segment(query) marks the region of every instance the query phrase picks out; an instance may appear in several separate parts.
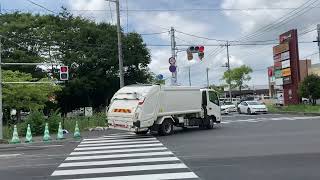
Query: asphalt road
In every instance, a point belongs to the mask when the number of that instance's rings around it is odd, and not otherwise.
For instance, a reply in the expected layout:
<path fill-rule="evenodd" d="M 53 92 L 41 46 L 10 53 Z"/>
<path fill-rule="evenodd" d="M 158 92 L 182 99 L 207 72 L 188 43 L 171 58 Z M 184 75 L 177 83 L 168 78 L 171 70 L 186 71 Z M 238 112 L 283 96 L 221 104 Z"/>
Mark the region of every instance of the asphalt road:
<path fill-rule="evenodd" d="M 320 117 L 309 117 L 286 115 L 274 115 L 270 114 L 262 115 L 242 115 L 235 114 L 229 115 L 223 117 L 224 123 L 212 130 L 201 130 L 191 129 L 187 131 L 177 131 L 174 136 L 166 137 L 159 137 L 160 141 L 171 150 L 198 175 L 201 179 L 208 180 L 214 179 L 225 180 L 235 179 L 240 180 L 248 180 L 252 179 L 267 180 L 291 180 L 312 179 L 316 180 L 320 179 L 320 150 Z"/>
<path fill-rule="evenodd" d="M 152 146 L 158 144 L 160 148 L 166 149 L 155 153 L 175 153 L 170 155 L 164 155 L 152 156 L 152 158 L 165 159 L 171 159 L 170 162 L 162 162 L 169 166 L 177 162 L 182 168 L 178 169 L 183 175 L 194 176 L 193 172 L 202 180 L 223 179 L 229 180 L 231 179 L 244 180 L 257 179 L 262 180 L 266 179 L 281 180 L 320 179 L 320 129 L 320 117 L 308 117 L 292 115 L 275 115 L 271 114 L 261 115 L 244 115 L 232 114 L 223 117 L 223 123 L 210 130 L 200 130 L 196 128 L 184 130 L 177 130 L 173 136 L 156 137 L 161 143 L 151 139 Z M 63 174 L 65 169 L 76 174 L 70 178 L 79 177 L 77 178 L 87 177 L 85 174 L 77 176 L 76 172 L 81 173 L 81 169 L 88 169 L 88 167 L 78 167 L 75 171 L 72 167 L 58 168 L 59 165 L 68 164 L 72 166 L 86 164 L 88 160 L 93 165 L 89 171 L 88 177 L 103 177 L 105 173 L 97 174 L 93 171 L 106 166 L 96 166 L 93 162 L 102 161 L 99 157 L 101 154 L 91 155 L 99 159 L 89 159 L 84 156 L 71 156 L 70 153 L 75 153 L 76 147 L 82 149 L 78 141 L 67 141 L 58 143 L 22 145 L 18 146 L 6 146 L 0 145 L 0 179 L 51 179 L 51 174 Z M 148 162 L 144 168 L 150 170 L 138 172 L 124 173 L 120 175 L 131 175 L 136 176 L 142 173 L 154 172 L 160 172 L 160 170 L 154 170 L 148 167 L 163 168 L 163 164 Z M 118 145 L 104 144 L 100 141 L 87 149 L 84 143 L 82 153 L 91 156 L 90 152 L 104 151 L 89 149 L 102 147 L 113 148 Z M 100 136 L 118 133 L 118 131 L 107 131 L 85 135 L 93 140 L 101 140 Z M 120 162 L 131 158 L 121 158 L 121 153 L 115 153 L 113 158 L 120 156 Z M 139 147 L 132 147 L 131 151 L 144 151 Z M 76 161 L 63 161 L 67 158 L 79 159 Z M 128 143 L 126 139 L 120 139 L 120 144 Z M 108 164 L 110 159 L 105 159 L 101 163 Z M 114 144 L 118 140 L 109 137 Z M 173 169 L 164 173 L 176 173 Z M 140 160 L 151 157 L 136 157 Z M 185 165 L 189 168 L 191 172 L 186 172 Z M 111 172 L 109 179 L 114 175 L 119 175 Z M 131 143 L 136 143 L 136 140 L 130 139 Z M 135 156 L 136 152 L 132 152 L 131 156 Z M 127 165 L 121 165 L 125 170 Z M 111 159 L 115 163 L 118 159 Z M 134 161 L 134 165 L 141 165 Z M 141 180 L 145 176 L 139 176 Z M 148 147 L 152 150 L 157 148 Z"/>

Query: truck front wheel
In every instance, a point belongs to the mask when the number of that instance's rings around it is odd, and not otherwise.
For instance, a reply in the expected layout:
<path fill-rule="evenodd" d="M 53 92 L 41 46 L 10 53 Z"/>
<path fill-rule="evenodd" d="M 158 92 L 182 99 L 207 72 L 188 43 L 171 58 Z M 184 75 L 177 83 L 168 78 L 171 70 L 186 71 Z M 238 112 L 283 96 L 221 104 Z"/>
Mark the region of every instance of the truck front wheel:
<path fill-rule="evenodd" d="M 206 126 L 207 129 L 213 129 L 214 125 L 215 118 L 214 117 L 210 117 L 208 124 Z"/>
<path fill-rule="evenodd" d="M 159 128 L 159 134 L 161 135 L 165 135 L 163 136 L 168 135 L 169 135 L 173 133 L 173 124 L 171 120 L 166 119 L 166 120 L 163 121 Z"/>

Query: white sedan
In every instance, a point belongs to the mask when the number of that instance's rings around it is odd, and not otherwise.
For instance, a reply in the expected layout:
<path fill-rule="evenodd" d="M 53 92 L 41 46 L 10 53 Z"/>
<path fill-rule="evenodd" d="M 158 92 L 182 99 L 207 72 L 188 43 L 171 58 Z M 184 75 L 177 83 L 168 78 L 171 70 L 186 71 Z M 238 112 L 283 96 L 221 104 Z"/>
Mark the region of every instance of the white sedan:
<path fill-rule="evenodd" d="M 251 114 L 260 113 L 267 113 L 268 109 L 267 109 L 266 105 L 259 103 L 261 102 L 255 101 L 245 101 L 241 102 L 238 106 L 238 111 L 240 114 L 243 113 Z"/>
<path fill-rule="evenodd" d="M 237 110 L 236 106 L 231 102 L 227 101 L 221 103 L 222 105 L 222 107 L 230 109 L 229 110 L 229 112 L 236 112 Z"/>

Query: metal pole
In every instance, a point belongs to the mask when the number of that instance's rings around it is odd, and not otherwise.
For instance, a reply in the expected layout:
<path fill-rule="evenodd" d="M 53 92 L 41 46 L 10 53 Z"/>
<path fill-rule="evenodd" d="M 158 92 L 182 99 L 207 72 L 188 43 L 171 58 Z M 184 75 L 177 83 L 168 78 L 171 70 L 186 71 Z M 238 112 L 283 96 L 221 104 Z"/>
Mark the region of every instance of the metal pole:
<path fill-rule="evenodd" d="M 191 77 L 190 70 L 191 72 L 191 67 L 189 65 L 188 72 L 189 82 L 189 86 L 191 86 Z"/>
<path fill-rule="evenodd" d="M 206 68 L 206 72 L 207 82 L 207 88 L 209 88 L 209 79 L 208 74 L 209 68 Z"/>
<path fill-rule="evenodd" d="M 229 45 L 228 40 L 226 45 L 227 51 L 227 66 L 229 74 L 229 81 L 228 79 L 229 83 L 228 81 L 229 85 L 229 97 L 231 102 L 232 100 L 231 86 L 230 73 L 230 66 L 229 51 Z"/>
<path fill-rule="evenodd" d="M 2 107 L 3 109 L 2 104 L 2 76 L 1 67 L 2 69 L 1 64 L 2 60 L 1 59 L 2 54 L 2 50 L 1 35 L 0 37 L 0 139 L 3 139 L 3 111 Z"/>
<path fill-rule="evenodd" d="M 318 36 L 317 39 L 319 50 L 319 62 L 320 60 L 320 24 L 318 24 L 317 27 Z"/>
<path fill-rule="evenodd" d="M 176 47 L 175 36 L 175 32 L 174 27 L 171 27 L 170 33 L 171 35 L 171 51 L 172 57 L 176 59 L 176 52 L 175 54 Z M 177 68 L 175 72 L 172 72 L 171 85 L 177 85 Z M 177 67 L 177 60 L 175 66 Z"/>
<path fill-rule="evenodd" d="M 118 51 L 119 67 L 120 84 L 120 88 L 122 88 L 124 85 L 124 75 L 123 66 L 122 51 L 122 47 L 121 34 L 120 17 L 120 9 L 119 0 L 117 0 L 115 1 L 116 5 L 117 21 L 117 27 L 118 43 Z"/>

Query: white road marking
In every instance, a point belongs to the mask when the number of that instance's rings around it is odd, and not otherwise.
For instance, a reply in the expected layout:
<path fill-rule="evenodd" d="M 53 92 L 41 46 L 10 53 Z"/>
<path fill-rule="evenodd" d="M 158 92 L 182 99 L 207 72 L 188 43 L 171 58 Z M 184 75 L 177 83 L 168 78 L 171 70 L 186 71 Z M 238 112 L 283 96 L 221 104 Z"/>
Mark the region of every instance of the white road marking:
<path fill-rule="evenodd" d="M 53 173 L 52 176 L 71 175 L 89 174 L 104 173 L 122 172 L 137 171 L 153 170 L 170 169 L 176 169 L 187 168 L 187 166 L 185 164 L 181 163 L 177 164 L 170 164 L 152 165 L 132 166 L 119 167 L 101 168 L 80 169 L 64 170 L 58 170 Z"/>
<path fill-rule="evenodd" d="M 58 167 L 68 167 L 83 166 L 87 166 L 104 165 L 112 165 L 119 164 L 134 163 L 157 162 L 174 161 L 179 161 L 179 159 L 175 157 L 163 157 L 159 158 L 153 158 L 135 159 L 115 160 L 99 161 L 79 162 L 63 163 Z"/>
<path fill-rule="evenodd" d="M 167 179 L 165 180 L 176 179 L 183 179 L 198 178 L 198 176 L 192 172 L 182 172 L 180 173 L 170 173 L 156 174 L 138 175 L 124 176 L 106 177 L 87 178 L 75 179 L 71 179 L 74 180 L 139 180 L 143 179 L 152 180 L 160 180 Z M 69 179 L 64 179 L 67 180 Z M 70 178 L 69 180 L 71 180 Z"/>
<path fill-rule="evenodd" d="M 142 144 L 155 143 L 159 143 L 159 141 L 158 140 L 155 140 L 151 141 L 141 141 L 125 142 L 109 143 L 105 142 L 107 143 L 103 143 L 87 144 L 79 144 L 78 147 L 88 147 L 92 146 L 90 147 L 95 146 L 112 146 L 117 145 L 132 144 Z"/>
<path fill-rule="evenodd" d="M 7 158 L 12 157 L 14 157 L 22 155 L 23 154 L 2 154 L 1 153 L 0 158 L 3 157 Z"/>
<path fill-rule="evenodd" d="M 69 155 L 84 155 L 101 154 L 106 154 L 128 152 L 133 152 L 150 151 L 156 151 L 167 150 L 167 148 L 165 147 L 158 147 L 154 148 L 146 148 L 132 149 L 128 149 L 112 150 L 108 150 L 92 151 L 87 151 L 73 152 Z"/>
<path fill-rule="evenodd" d="M 98 139 L 94 141 L 93 140 L 91 141 L 82 141 L 81 144 L 92 144 L 102 142 L 110 142 L 108 143 L 115 142 L 122 142 L 137 141 L 147 141 L 158 140 L 155 138 L 147 138 L 131 139 L 123 139 L 109 140 L 105 139 L 101 138 L 103 139 Z"/>
<path fill-rule="evenodd" d="M 84 147 L 76 148 L 75 151 L 88 150 L 92 150 L 107 149 L 118 149 L 125 148 L 140 147 L 149 147 L 162 146 L 162 144 L 161 143 L 158 143 L 154 144 L 146 144 L 132 145 L 128 145 L 114 146 L 110 146 L 104 147 L 106 146 L 98 147 Z"/>
<path fill-rule="evenodd" d="M 121 154 L 104 155 L 86 156 L 78 156 L 70 157 L 66 158 L 66 161 L 71 160 L 83 160 L 100 159 L 115 158 L 132 157 L 147 156 L 164 155 L 170 155 L 174 154 L 170 151 L 166 151 L 162 152 L 155 152 L 139 153 Z"/>

